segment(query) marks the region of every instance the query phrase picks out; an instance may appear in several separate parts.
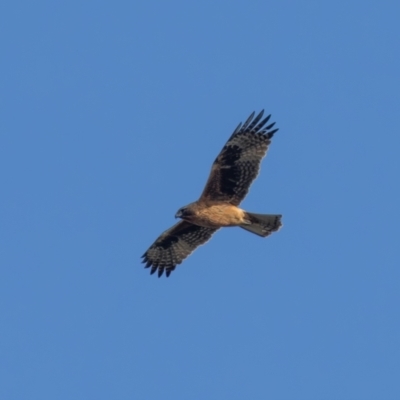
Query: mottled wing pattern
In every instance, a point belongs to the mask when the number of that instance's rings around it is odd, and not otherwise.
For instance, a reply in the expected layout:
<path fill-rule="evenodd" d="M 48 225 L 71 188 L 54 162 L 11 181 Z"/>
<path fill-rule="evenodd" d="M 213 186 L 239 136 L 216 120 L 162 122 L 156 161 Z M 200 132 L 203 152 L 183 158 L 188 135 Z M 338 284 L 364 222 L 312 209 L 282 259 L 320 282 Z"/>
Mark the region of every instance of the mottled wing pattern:
<path fill-rule="evenodd" d="M 199 246 L 208 241 L 217 229 L 203 227 L 192 224 L 186 221 L 181 221 L 162 233 L 144 254 L 142 257 L 145 264 L 145 268 L 151 267 L 151 274 L 155 273 L 158 269 L 159 278 L 165 270 L 167 278 L 175 268 L 177 264 L 179 264 Z"/>
<path fill-rule="evenodd" d="M 237 127 L 214 162 L 207 183 L 199 201 L 207 200 L 227 202 L 234 205 L 239 205 L 246 195 L 252 182 L 258 174 L 261 160 L 265 156 L 272 137 L 278 129 L 271 130 L 275 123 L 265 126 L 270 119 L 270 115 L 263 119 L 262 118 L 264 111 L 262 111 L 254 119 L 254 111 L 242 126 L 242 123 Z"/>

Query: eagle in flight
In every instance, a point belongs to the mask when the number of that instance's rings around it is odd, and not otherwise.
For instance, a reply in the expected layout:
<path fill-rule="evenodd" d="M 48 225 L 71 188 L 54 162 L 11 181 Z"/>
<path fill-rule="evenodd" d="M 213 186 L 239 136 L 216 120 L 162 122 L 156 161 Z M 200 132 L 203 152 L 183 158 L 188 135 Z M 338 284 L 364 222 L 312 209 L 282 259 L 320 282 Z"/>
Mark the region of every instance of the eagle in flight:
<path fill-rule="evenodd" d="M 239 124 L 213 163 L 209 177 L 202 194 L 198 200 L 179 209 L 175 216 L 182 220 L 161 234 L 145 253 L 142 257 L 146 268 L 150 268 L 151 275 L 157 271 L 160 278 L 165 270 L 167 278 L 176 267 L 199 246 L 207 242 L 220 227 L 227 227 L 238 226 L 260 236 L 265 237 L 276 231 L 282 226 L 281 215 L 259 214 L 247 212 L 238 207 L 246 195 L 252 182 L 258 174 L 261 161 L 268 149 L 271 139 L 278 129 L 272 129 L 276 123 L 267 124 L 271 116 L 263 117 L 263 110 L 254 118 L 254 111 L 243 125 Z"/>

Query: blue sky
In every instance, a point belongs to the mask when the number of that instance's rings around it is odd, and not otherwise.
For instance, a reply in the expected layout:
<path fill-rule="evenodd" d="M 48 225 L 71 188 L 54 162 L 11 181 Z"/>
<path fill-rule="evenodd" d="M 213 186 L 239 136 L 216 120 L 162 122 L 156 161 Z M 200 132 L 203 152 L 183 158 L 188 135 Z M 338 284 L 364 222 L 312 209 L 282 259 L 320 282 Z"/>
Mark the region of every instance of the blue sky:
<path fill-rule="evenodd" d="M 398 19 L 400 8 L 397 2 L 206 1 L 200 2 L 169 1 L 125 2 L 40 2 L 15 1 L 0 5 L 1 72 L 0 77 L 1 192 L 0 201 L 0 399 L 298 399 L 398 399 L 400 394 L 399 183 L 400 29 Z M 148 275 L 139 258 L 161 232 L 173 224 L 176 210 L 200 196 L 212 162 L 238 123 L 263 108 L 280 127 L 243 207 L 251 212 L 283 213 L 284 228 L 265 240 L 240 229 L 223 229 L 188 258 L 168 279 Z"/>

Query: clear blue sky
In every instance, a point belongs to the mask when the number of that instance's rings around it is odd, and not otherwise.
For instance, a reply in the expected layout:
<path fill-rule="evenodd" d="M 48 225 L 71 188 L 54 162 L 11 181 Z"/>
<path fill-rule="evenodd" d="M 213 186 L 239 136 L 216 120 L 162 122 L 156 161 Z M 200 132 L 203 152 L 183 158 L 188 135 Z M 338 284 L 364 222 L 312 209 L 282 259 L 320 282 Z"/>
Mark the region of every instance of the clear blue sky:
<path fill-rule="evenodd" d="M 160 400 L 267 399 L 400 399 L 400 295 L 399 216 L 400 4 L 394 1 L 204 1 L 200 2 L 170 1 L 4 2 L 0 7 L 1 72 L 0 77 L 0 146 L 1 180 L 0 213 L 0 398 L 5 400 L 124 399 Z M 182 264 L 168 279 L 148 275 L 139 258 L 162 231 L 175 223 L 174 212 L 200 195 L 213 160 L 238 123 L 252 112 L 265 108 L 280 128 L 243 207 L 254 212 L 283 213 L 284 228 L 265 240 L 240 229 L 223 229 Z"/>

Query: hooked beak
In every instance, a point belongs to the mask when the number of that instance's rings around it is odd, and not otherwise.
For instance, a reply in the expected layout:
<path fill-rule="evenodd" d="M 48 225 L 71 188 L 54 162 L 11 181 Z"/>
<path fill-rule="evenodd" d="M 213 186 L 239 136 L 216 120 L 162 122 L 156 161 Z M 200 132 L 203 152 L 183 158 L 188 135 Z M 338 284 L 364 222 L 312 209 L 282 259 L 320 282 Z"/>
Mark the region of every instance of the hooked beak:
<path fill-rule="evenodd" d="M 182 216 L 182 211 L 179 210 L 175 215 L 175 218 L 181 218 Z"/>

